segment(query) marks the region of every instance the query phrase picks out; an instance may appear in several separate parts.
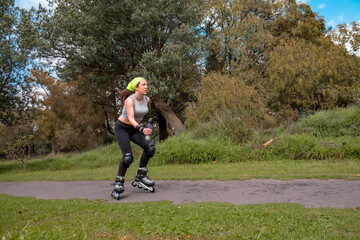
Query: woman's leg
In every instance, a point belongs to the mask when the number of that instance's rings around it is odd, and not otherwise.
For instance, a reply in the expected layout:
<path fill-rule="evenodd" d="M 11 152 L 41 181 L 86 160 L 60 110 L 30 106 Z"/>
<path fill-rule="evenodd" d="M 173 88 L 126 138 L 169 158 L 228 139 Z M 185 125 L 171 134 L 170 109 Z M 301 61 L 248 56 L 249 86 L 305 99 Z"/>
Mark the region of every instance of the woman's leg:
<path fill-rule="evenodd" d="M 145 135 L 139 132 L 136 133 L 130 137 L 131 141 L 132 141 L 138 145 L 144 150 L 140 159 L 140 163 L 139 167 L 142 168 L 147 167 L 147 165 L 151 157 L 154 155 L 155 151 L 155 146 L 153 142 L 145 140 Z"/>
<path fill-rule="evenodd" d="M 133 182 L 133 186 L 137 185 L 142 187 L 145 189 L 150 190 L 150 192 L 154 192 L 155 190 L 154 188 L 155 182 L 147 176 L 148 168 L 147 170 L 147 165 L 149 161 L 150 158 L 154 155 L 155 151 L 155 147 L 153 143 L 153 142 L 145 140 L 145 135 L 144 135 L 140 133 L 136 133 L 130 137 L 131 141 L 132 141 L 144 149 L 141 157 L 139 167 L 137 173 L 135 177 L 135 181 Z"/>
<path fill-rule="evenodd" d="M 123 156 L 121 161 L 120 162 L 118 172 L 118 176 L 125 177 L 126 172 L 128 168 L 131 164 L 133 160 L 132 149 L 131 149 L 129 133 L 131 130 L 131 128 L 127 129 L 126 125 L 122 124 L 118 121 L 116 121 L 115 128 L 115 133 L 116 139 L 121 150 Z"/>

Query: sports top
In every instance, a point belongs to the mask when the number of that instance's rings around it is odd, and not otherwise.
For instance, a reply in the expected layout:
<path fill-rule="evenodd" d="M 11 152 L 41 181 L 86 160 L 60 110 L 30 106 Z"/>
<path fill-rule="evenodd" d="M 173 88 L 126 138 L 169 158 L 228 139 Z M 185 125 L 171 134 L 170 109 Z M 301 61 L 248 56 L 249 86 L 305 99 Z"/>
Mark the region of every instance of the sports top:
<path fill-rule="evenodd" d="M 134 102 L 134 117 L 136 121 L 141 121 L 143 118 L 148 112 L 148 102 L 146 96 L 143 96 L 143 100 L 141 104 L 137 101 L 134 94 L 129 97 L 132 97 Z M 126 107 L 125 104 L 122 110 L 122 116 L 123 116 L 127 119 L 128 119 L 127 110 L 126 112 Z"/>

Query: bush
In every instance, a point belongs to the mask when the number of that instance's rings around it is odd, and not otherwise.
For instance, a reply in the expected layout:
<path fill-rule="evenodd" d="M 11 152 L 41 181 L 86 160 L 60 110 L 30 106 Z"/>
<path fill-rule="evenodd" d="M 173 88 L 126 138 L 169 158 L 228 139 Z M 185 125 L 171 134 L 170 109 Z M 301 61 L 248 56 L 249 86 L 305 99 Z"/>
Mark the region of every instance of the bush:
<path fill-rule="evenodd" d="M 259 151 L 258 152 L 259 155 L 266 154 L 267 157 L 275 158 L 276 157 L 287 159 L 296 160 L 318 160 L 331 159 L 354 158 L 359 158 L 360 154 L 360 138 L 352 138 L 346 137 L 346 141 L 342 138 L 331 138 L 321 139 L 317 137 L 306 134 L 296 134 L 282 137 L 277 143 L 270 146 L 270 148 Z"/>
<path fill-rule="evenodd" d="M 157 152 L 151 164 L 193 163 L 193 164 L 213 161 L 222 162 L 255 161 L 264 161 L 276 159 L 303 160 L 317 160 L 351 158 L 360 158 L 360 140 L 358 131 L 359 127 L 359 106 L 340 109 L 335 109 L 331 111 L 322 111 L 302 119 L 296 123 L 288 125 L 283 125 L 274 131 L 267 130 L 262 132 L 258 135 L 256 131 L 246 125 L 245 121 L 228 111 L 220 116 L 216 114 L 207 122 L 201 123 L 184 134 L 169 139 L 157 146 Z M 278 137 L 278 140 L 270 144 L 266 149 L 260 145 L 274 137 Z M 260 146 L 260 148 L 252 149 L 253 145 Z"/>
<path fill-rule="evenodd" d="M 300 133 L 307 133 L 319 137 L 327 137 L 356 136 L 360 136 L 360 106 L 359 105 L 346 108 L 337 108 L 330 111 L 320 111 L 303 119 L 300 120 L 296 125 L 292 125 L 289 129 L 289 134 Z"/>
<path fill-rule="evenodd" d="M 223 139 L 215 137 L 208 137 L 205 139 L 195 139 L 192 134 L 192 132 L 186 132 L 178 136 L 171 137 L 157 146 L 157 150 L 155 156 L 150 162 L 151 165 L 174 164 L 179 164 L 186 163 L 190 164 L 207 163 L 214 161 L 221 162 L 230 162 L 245 161 L 248 157 L 250 147 L 241 147 L 238 145 L 228 142 Z"/>
<path fill-rule="evenodd" d="M 194 139 L 207 139 L 212 137 L 222 139 L 226 141 L 230 141 L 233 144 L 239 144 L 247 142 L 253 139 L 254 131 L 252 127 L 250 126 L 238 116 L 234 115 L 228 112 L 221 117 L 220 117 L 216 113 L 216 117 L 212 117 L 209 122 L 201 123 L 195 128 L 192 131 L 192 135 Z"/>
<path fill-rule="evenodd" d="M 253 87 L 246 85 L 244 81 L 228 75 L 224 75 L 217 73 L 211 73 L 202 79 L 197 94 L 196 93 L 197 102 L 190 105 L 186 110 L 186 124 L 191 127 L 196 127 L 199 123 L 209 121 L 217 115 L 221 117 L 224 113 L 228 112 L 244 121 L 249 126 L 263 118 L 265 110 L 264 104 L 257 91 Z"/>

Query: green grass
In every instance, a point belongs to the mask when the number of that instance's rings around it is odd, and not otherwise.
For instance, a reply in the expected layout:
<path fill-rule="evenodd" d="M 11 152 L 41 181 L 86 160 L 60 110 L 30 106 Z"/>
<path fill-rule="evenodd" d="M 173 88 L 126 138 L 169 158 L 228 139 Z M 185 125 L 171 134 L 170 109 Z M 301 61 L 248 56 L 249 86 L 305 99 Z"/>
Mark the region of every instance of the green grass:
<path fill-rule="evenodd" d="M 211 128 L 209 123 L 205 123 L 178 136 L 172 137 L 161 143 L 156 145 L 156 154 L 151 160 L 151 166 L 159 166 L 173 164 L 188 164 L 211 163 L 215 161 L 219 163 L 232 163 L 262 161 L 269 162 L 276 160 L 303 161 L 325 160 L 329 161 L 338 160 L 360 160 L 360 105 L 347 108 L 341 108 L 330 111 L 322 111 L 302 119 L 295 123 L 281 126 L 277 128 L 260 132 L 245 141 L 234 139 L 238 136 L 242 136 L 243 124 L 238 129 L 234 129 L 235 134 L 225 134 L 237 125 L 232 123 L 226 128 Z M 38 171 L 72 171 L 78 169 L 95 169 L 107 167 L 115 167 L 122 157 L 117 142 L 109 145 L 90 151 L 58 158 L 50 156 L 32 159 L 27 166 L 27 171 L 31 172 Z M 23 173 L 21 164 L 0 162 L 0 174 L 6 174 Z M 259 146 L 274 137 L 279 138 L 266 148 L 252 148 L 255 146 Z M 139 159 L 142 149 L 132 144 L 135 159 Z M 246 136 L 251 131 L 246 131 Z"/>
<path fill-rule="evenodd" d="M 204 179 L 223 180 L 244 180 L 256 178 L 259 179 L 277 179 L 281 180 L 294 179 L 335 179 L 360 180 L 360 161 L 355 159 L 346 160 L 305 161 L 287 161 L 289 160 L 275 161 L 245 162 L 233 163 L 199 164 L 179 164 L 171 165 L 149 166 L 149 176 L 154 179 L 159 180 L 200 180 Z M 113 181 L 116 175 L 118 166 L 114 165 L 95 169 L 90 168 L 50 171 L 49 170 L 8 173 L 4 174 L 0 174 L 0 181 L 57 181 L 80 180 L 109 180 Z M 136 162 L 129 168 L 126 176 L 130 179 L 134 176 L 138 162 Z"/>
<path fill-rule="evenodd" d="M 32 198 L 22 198 L 0 195 L 0 238 L 4 239 L 360 239 L 360 209 L 332 209 L 326 208 L 308 209 L 296 204 L 235 205 L 218 203 L 210 203 L 174 205 L 169 202 L 153 202 L 128 204 L 122 203 L 109 203 L 105 201 L 69 200 L 43 200 Z M 327 112 L 321 112 L 303 119 L 296 123 L 265 131 L 245 141 L 241 139 L 231 139 L 243 135 L 240 128 L 229 136 L 222 134 L 223 129 L 211 129 L 209 124 L 176 137 L 171 138 L 156 146 L 157 151 L 149 166 L 149 175 L 156 180 L 199 180 L 204 179 L 225 180 L 268 179 L 337 179 L 360 180 L 360 131 L 359 106 L 345 109 L 337 109 Z M 25 173 L 20 164 L 12 161 L 0 162 L 0 181 L 31 181 L 114 180 L 121 156 L 118 145 L 114 143 L 85 153 L 54 156 L 48 156 L 31 159 Z M 134 176 L 142 150 L 137 146 L 133 145 L 135 161 L 126 174 L 129 180 Z M 262 148 L 253 150 L 252 146 L 261 144 L 273 137 L 280 137 L 266 149 Z"/>
<path fill-rule="evenodd" d="M 5 239 L 360 239 L 360 214 L 359 209 L 332 209 L 326 208 L 308 209 L 296 204 L 278 204 L 246 205 L 238 206 L 229 204 L 209 203 L 173 205 L 169 202 L 135 203 L 131 204 L 108 203 L 103 201 L 74 200 L 43 200 L 32 198 L 20 198 L 0 195 L 0 238 Z"/>
<path fill-rule="evenodd" d="M 213 120 L 209 123 L 204 123 L 193 129 L 189 130 L 182 135 L 170 138 L 158 146 L 158 151 L 156 156 L 153 160 L 153 164 L 192 163 L 199 163 L 215 161 L 222 162 L 261 161 L 270 161 L 275 159 L 304 160 L 353 159 L 360 159 L 360 106 L 354 106 L 346 108 L 339 108 L 329 111 L 320 111 L 313 115 L 308 116 L 301 119 L 295 123 L 289 123 L 274 129 L 268 129 L 264 131 L 254 131 L 250 138 L 249 132 L 242 124 L 238 126 L 232 122 L 222 122 L 222 124 Z M 268 148 L 252 148 L 260 145 L 275 137 L 279 139 L 271 144 Z M 225 127 L 215 127 L 223 124 Z M 244 140 L 237 138 L 246 138 Z M 233 132 L 231 135 L 229 131 Z"/>

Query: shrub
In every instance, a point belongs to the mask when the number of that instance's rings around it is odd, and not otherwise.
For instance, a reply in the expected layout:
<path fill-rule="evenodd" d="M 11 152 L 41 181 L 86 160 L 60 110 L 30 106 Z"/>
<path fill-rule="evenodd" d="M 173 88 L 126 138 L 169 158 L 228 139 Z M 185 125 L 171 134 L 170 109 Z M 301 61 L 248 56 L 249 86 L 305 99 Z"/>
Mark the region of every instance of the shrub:
<path fill-rule="evenodd" d="M 189 105 L 186 110 L 186 124 L 191 127 L 195 127 L 201 122 L 209 121 L 217 115 L 222 116 L 226 111 L 237 117 L 243 121 L 249 126 L 263 118 L 265 110 L 264 104 L 257 91 L 252 87 L 245 84 L 245 82 L 230 75 L 223 75 L 219 73 L 211 73 L 202 79 L 196 96 L 197 98 L 197 102 Z"/>
<path fill-rule="evenodd" d="M 330 111 L 320 111 L 301 120 L 296 125 L 292 125 L 289 129 L 289 133 L 293 134 L 296 133 L 307 133 L 315 136 L 322 137 L 329 137 L 352 136 L 360 136 L 360 106 L 359 105 L 346 108 L 337 108 Z"/>
<path fill-rule="evenodd" d="M 215 117 L 211 117 L 210 121 L 203 123 L 201 123 L 196 127 L 192 129 L 192 135 L 195 139 L 199 139 L 203 138 L 207 139 L 212 137 L 222 139 L 230 142 L 233 144 L 241 144 L 253 139 L 254 131 L 252 127 L 250 126 L 238 116 L 234 115 L 227 111 L 227 112 L 220 117 L 217 113 Z"/>
<path fill-rule="evenodd" d="M 157 150 L 155 156 L 150 162 L 151 165 L 174 164 L 180 164 L 184 163 L 193 164 L 203 163 L 215 161 L 220 162 L 233 162 L 244 161 L 248 159 L 249 149 L 227 142 L 220 138 L 214 137 L 208 137 L 205 139 L 196 139 L 192 136 L 192 132 L 186 132 L 178 136 L 171 137 L 157 146 Z"/>

